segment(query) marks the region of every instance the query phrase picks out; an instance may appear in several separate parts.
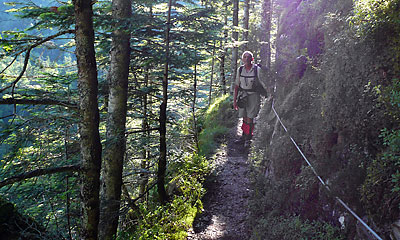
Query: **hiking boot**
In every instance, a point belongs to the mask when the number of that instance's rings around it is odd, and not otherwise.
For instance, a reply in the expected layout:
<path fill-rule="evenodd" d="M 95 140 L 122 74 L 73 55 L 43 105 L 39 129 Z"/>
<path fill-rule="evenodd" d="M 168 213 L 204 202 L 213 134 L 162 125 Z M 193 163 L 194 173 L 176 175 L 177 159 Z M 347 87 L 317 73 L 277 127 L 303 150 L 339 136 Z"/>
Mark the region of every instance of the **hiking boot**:
<path fill-rule="evenodd" d="M 242 135 L 240 138 L 235 140 L 234 143 L 239 144 L 243 144 L 247 138 L 246 135 Z"/>
<path fill-rule="evenodd" d="M 244 143 L 244 148 L 249 148 L 251 144 L 251 140 L 250 139 L 246 139 Z"/>
<path fill-rule="evenodd" d="M 247 135 L 246 137 L 246 141 L 247 140 L 251 141 L 253 136 L 251 135 Z"/>

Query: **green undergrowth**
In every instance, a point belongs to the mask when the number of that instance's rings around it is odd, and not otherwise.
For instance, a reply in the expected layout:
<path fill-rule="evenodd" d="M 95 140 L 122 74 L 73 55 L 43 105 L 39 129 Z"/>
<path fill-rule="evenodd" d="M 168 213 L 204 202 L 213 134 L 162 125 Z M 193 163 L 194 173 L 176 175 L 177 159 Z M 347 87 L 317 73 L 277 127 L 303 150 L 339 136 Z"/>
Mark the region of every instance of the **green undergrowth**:
<path fill-rule="evenodd" d="M 323 32 L 325 47 L 321 49 L 321 68 L 312 69 L 321 72 L 321 81 L 325 82 L 327 91 L 321 95 L 323 99 L 332 99 L 323 101 L 329 111 L 321 111 L 325 123 L 336 125 L 339 133 L 331 152 L 319 153 L 326 158 L 318 161 L 318 171 L 329 184 L 332 190 L 365 217 L 384 239 L 388 239 L 394 222 L 398 220 L 400 209 L 400 83 L 399 76 L 400 44 L 399 37 L 400 29 L 399 0 L 357 0 L 351 13 L 340 16 L 341 12 L 330 13 L 323 24 L 324 28 L 316 29 Z M 321 191 L 311 171 L 303 168 L 298 171 L 290 172 L 298 162 L 281 163 L 287 159 L 298 159 L 290 156 L 291 150 L 268 149 L 264 144 L 261 151 L 268 151 L 267 159 L 254 161 L 257 174 L 254 179 L 253 194 L 250 203 L 251 215 L 252 239 L 361 239 L 362 233 L 356 232 L 355 219 L 346 216 L 345 228 L 341 230 L 337 215 L 331 214 L 333 209 L 341 211 L 325 193 Z M 368 81 L 376 88 L 377 96 L 370 96 L 365 85 Z M 378 53 L 372 58 L 359 50 L 369 48 Z M 320 145 L 317 135 L 311 135 L 319 132 L 314 130 L 305 135 Z M 369 120 L 364 124 L 344 124 L 346 119 L 361 123 L 365 117 Z M 351 59 L 360 59 L 360 62 L 371 62 L 368 66 L 353 64 Z M 306 140 L 301 148 L 312 149 L 314 145 Z M 313 158 L 319 156 L 314 147 L 308 154 Z M 348 19 L 349 25 L 338 26 L 342 19 Z M 291 27 L 291 32 L 304 31 L 304 29 Z M 285 37 L 296 40 L 299 35 L 293 34 Z M 293 41 L 286 45 L 292 49 L 297 41 Z M 280 174 L 281 168 L 290 173 L 286 175 Z M 297 20 L 295 11 L 289 20 Z M 259 161 L 270 161 L 273 163 L 262 165 Z M 273 181 L 264 177 L 267 172 Z M 331 77 L 338 85 L 331 84 Z M 346 84 L 350 78 L 353 85 Z M 351 108 L 352 105 L 359 106 L 359 109 Z M 300 81 L 306 81 L 308 74 Z M 354 46 L 354 51 L 350 51 L 350 46 Z M 313 74 L 308 68 L 306 73 Z M 276 137 L 273 141 L 282 141 Z M 320 1 L 329 4 L 334 2 Z M 318 106 L 317 100 L 312 103 Z M 321 23 L 311 23 L 307 26 Z M 337 105 L 343 99 L 343 104 Z M 274 134 L 280 132 L 275 129 Z M 336 24 L 327 24 L 331 21 Z M 324 68 L 329 65 L 333 68 Z"/>
<path fill-rule="evenodd" d="M 231 106 L 232 101 L 232 97 L 229 95 L 223 95 L 215 100 L 208 109 L 204 110 L 200 115 L 199 123 L 200 122 L 201 131 L 199 135 L 199 154 L 205 156 L 210 156 L 217 147 L 217 140 L 224 136 L 231 127 L 234 126 L 235 120 L 235 115 Z"/>
<path fill-rule="evenodd" d="M 169 167 L 174 174 L 168 185 L 168 192 L 171 199 L 166 205 L 160 205 L 156 202 L 151 203 L 147 202 L 138 203 L 137 209 L 131 210 L 129 219 L 133 224 L 120 234 L 118 239 L 161 239 L 182 240 L 187 238 L 187 230 L 192 226 L 194 218 L 199 210 L 200 212 L 202 208 L 201 198 L 205 195 L 205 190 L 202 185 L 205 178 L 210 172 L 210 168 L 207 160 L 203 157 L 193 153 L 179 160 L 173 162 Z M 155 195 L 155 191 L 151 194 Z"/>
<path fill-rule="evenodd" d="M 338 227 L 324 221 L 314 220 L 310 220 L 292 212 L 293 208 L 289 203 L 289 199 L 293 191 L 289 184 L 292 180 L 288 179 L 274 182 L 260 175 L 254 175 L 253 187 L 254 191 L 249 202 L 250 214 L 250 224 L 252 228 L 251 240 L 258 240 L 269 239 L 273 240 L 312 239 L 322 239 L 337 240 L 346 239 L 342 230 Z"/>
<path fill-rule="evenodd" d="M 392 122 L 381 130 L 380 139 L 382 143 L 377 154 L 367 168 L 366 177 L 365 181 L 361 187 L 361 200 L 367 213 L 373 220 L 376 225 L 381 228 L 384 235 L 388 236 L 390 233 L 390 226 L 397 220 L 400 213 L 400 172 L 399 170 L 400 164 L 400 81 L 399 77 L 400 71 L 400 42 L 399 38 L 400 30 L 400 16 L 399 14 L 400 2 L 396 0 L 360 0 L 356 2 L 352 22 L 357 29 L 359 34 L 365 38 L 373 39 L 377 42 L 384 42 L 390 51 L 390 58 L 383 63 L 391 67 L 384 68 L 384 81 L 382 81 L 375 87 L 380 106 L 384 106 L 386 117 L 389 116 Z"/>
<path fill-rule="evenodd" d="M 395 124 L 390 129 L 386 128 L 382 129 L 380 137 L 383 141 L 382 149 L 377 155 L 373 162 L 368 166 L 366 179 L 361 188 L 362 197 L 362 201 L 365 205 L 367 211 L 378 225 L 382 226 L 389 225 L 398 219 L 400 212 L 400 137 L 400 130 L 399 126 L 400 120 L 400 80 L 395 77 L 391 85 L 384 88 L 380 94 L 380 98 L 387 110 L 386 114 L 391 116 Z M 376 199 L 380 199 L 383 204 L 376 205 Z"/>
<path fill-rule="evenodd" d="M 201 200 L 205 193 L 203 185 L 204 181 L 211 171 L 211 167 L 206 157 L 214 151 L 218 146 L 217 142 L 234 124 L 234 115 L 231 106 L 232 99 L 229 95 L 225 95 L 215 100 L 213 104 L 207 109 L 202 111 L 199 118 L 199 125 L 201 130 L 199 136 L 199 153 L 193 153 L 171 162 L 167 169 L 171 174 L 167 190 L 171 199 L 168 203 L 162 206 L 155 202 L 151 204 L 145 202 L 139 203 L 136 210 L 131 210 L 128 220 L 132 223 L 119 233 L 118 239 L 155 239 L 182 240 L 187 238 L 187 230 L 192 227 L 195 216 L 202 211 L 203 206 Z M 152 190 L 151 195 L 156 195 L 156 190 Z"/>
<path fill-rule="evenodd" d="M 339 233 L 338 229 L 329 224 L 317 221 L 313 221 L 303 220 L 298 216 L 280 216 L 276 217 L 274 216 L 260 219 L 255 228 L 254 233 L 251 239 L 254 240 L 261 240 L 265 239 L 278 240 L 291 240 L 296 239 L 301 240 L 318 239 L 341 240 L 347 239 Z"/>

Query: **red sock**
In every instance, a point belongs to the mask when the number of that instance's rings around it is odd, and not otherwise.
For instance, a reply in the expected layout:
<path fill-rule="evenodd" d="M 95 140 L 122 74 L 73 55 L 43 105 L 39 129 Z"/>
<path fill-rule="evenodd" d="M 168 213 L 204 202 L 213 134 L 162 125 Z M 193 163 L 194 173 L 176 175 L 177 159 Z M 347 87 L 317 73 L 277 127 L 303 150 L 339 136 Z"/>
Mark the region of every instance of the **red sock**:
<path fill-rule="evenodd" d="M 251 131 L 250 130 L 250 125 L 248 123 L 244 122 L 243 122 L 241 127 L 243 131 L 243 134 L 248 135 L 250 135 Z"/>

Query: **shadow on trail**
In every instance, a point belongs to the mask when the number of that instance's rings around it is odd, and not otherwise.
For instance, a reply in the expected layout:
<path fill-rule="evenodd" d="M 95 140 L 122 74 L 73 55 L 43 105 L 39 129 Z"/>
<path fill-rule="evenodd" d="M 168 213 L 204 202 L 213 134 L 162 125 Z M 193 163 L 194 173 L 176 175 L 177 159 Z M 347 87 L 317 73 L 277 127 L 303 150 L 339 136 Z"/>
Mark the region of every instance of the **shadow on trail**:
<path fill-rule="evenodd" d="M 247 221 L 248 213 L 248 199 L 250 195 L 249 184 L 249 168 L 247 162 L 247 158 L 248 151 L 239 145 L 233 142 L 239 138 L 237 126 L 227 134 L 226 145 L 221 146 L 211 161 L 214 167 L 213 174 L 206 180 L 205 185 L 207 192 L 203 199 L 203 203 L 204 211 L 196 216 L 192 230 L 190 231 L 187 239 L 194 240 L 209 240 L 213 239 L 234 240 L 247 240 L 249 236 Z"/>

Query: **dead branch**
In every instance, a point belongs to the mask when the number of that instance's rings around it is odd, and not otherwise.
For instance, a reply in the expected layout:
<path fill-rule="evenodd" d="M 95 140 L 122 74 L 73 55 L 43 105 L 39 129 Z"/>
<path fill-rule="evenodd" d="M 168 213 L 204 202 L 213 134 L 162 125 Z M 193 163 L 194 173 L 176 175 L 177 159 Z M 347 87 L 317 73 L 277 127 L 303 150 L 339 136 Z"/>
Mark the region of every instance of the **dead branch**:
<path fill-rule="evenodd" d="M 155 131 L 159 131 L 159 130 L 158 126 L 157 128 L 141 129 L 142 130 L 127 131 L 126 134 L 133 134 L 146 132 Z"/>
<path fill-rule="evenodd" d="M 0 105 L 22 104 L 33 105 L 58 105 L 67 107 L 71 108 L 76 109 L 78 108 L 77 104 L 61 101 L 50 99 L 22 99 L 10 98 L 6 98 L 4 99 L 0 99 Z"/>
<path fill-rule="evenodd" d="M 44 169 L 38 169 L 8 178 L 0 182 L 0 188 L 18 182 L 23 181 L 23 180 L 44 175 L 55 174 L 53 173 L 72 172 L 76 172 L 80 170 L 80 165 L 68 165 L 66 166 L 56 167 Z"/>

